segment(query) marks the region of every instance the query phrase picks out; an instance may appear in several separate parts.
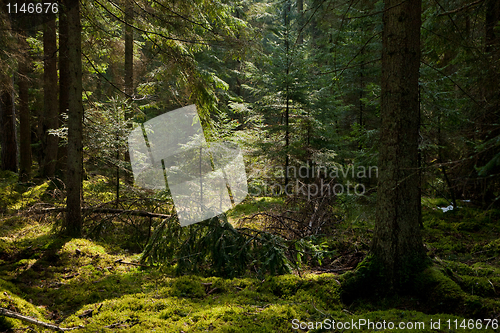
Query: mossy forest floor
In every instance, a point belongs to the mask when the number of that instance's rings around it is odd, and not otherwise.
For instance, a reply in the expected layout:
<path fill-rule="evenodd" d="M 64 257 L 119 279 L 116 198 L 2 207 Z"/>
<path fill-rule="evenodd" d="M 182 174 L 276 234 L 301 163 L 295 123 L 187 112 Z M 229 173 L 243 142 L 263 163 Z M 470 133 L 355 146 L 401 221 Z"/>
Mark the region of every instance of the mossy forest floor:
<path fill-rule="evenodd" d="M 76 332 L 294 332 L 340 332 L 370 332 L 375 331 L 398 332 L 498 332 L 493 323 L 500 322 L 500 210 L 481 210 L 471 205 L 444 213 L 438 207 L 448 205 L 440 199 L 423 199 L 424 229 L 424 243 L 434 264 L 424 272 L 419 280 L 418 294 L 386 298 L 369 297 L 346 304 L 342 298 L 342 285 L 348 272 L 334 267 L 349 267 L 347 261 L 355 259 L 354 253 L 366 254 L 373 228 L 369 218 L 359 218 L 363 205 L 352 205 L 349 209 L 356 218 L 346 218 L 338 223 L 336 233 L 326 240 L 332 255 L 321 267 L 304 267 L 303 271 L 288 275 L 259 277 L 254 274 L 232 279 L 192 275 L 176 276 L 170 267 L 150 268 L 137 265 L 141 246 L 133 244 L 133 238 L 117 235 L 118 230 L 143 230 L 136 226 L 129 229 L 113 229 L 106 238 L 66 239 L 58 237 L 57 233 L 62 215 L 33 215 L 25 212 L 36 203 L 57 198 L 57 192 L 46 184 L 18 186 L 4 178 L 0 191 L 0 270 L 0 306 L 63 327 L 85 326 Z M 304 326 L 309 322 L 329 323 L 332 320 L 346 322 L 401 323 L 424 323 L 424 327 L 412 329 L 380 329 L 364 326 L 351 329 L 334 329 Z M 233 220 L 252 213 L 257 205 L 260 211 L 273 208 L 280 201 L 267 198 L 251 199 L 229 215 Z M 14 319 L 0 317 L 0 332 L 44 332 L 48 330 Z M 440 323 L 440 329 L 431 329 L 430 322 Z M 492 319 L 487 330 L 485 319 Z M 99 183 L 94 181 L 94 191 Z M 115 226 L 125 222 L 115 221 Z M 251 211 L 246 213 L 245 204 Z"/>

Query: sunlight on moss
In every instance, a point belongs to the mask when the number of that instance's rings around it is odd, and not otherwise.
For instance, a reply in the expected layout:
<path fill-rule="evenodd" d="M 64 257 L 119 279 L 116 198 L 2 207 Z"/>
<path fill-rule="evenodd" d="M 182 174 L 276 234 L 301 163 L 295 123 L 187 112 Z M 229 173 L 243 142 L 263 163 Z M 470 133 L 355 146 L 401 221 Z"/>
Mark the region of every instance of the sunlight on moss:
<path fill-rule="evenodd" d="M 0 279 L 0 307 L 1 307 L 24 314 L 42 320 L 46 320 L 45 317 L 48 314 L 44 306 L 37 307 L 20 297 L 22 294 L 20 290 L 13 284 Z M 7 331 L 10 329 L 20 329 L 26 327 L 26 323 L 19 321 L 20 320 L 4 317 L 0 317 L 0 331 Z M 35 327 L 34 325 L 30 325 L 31 327 Z"/>
<path fill-rule="evenodd" d="M 104 202 L 108 202 L 116 199 L 116 184 L 112 183 L 109 179 L 103 176 L 94 176 L 91 180 L 87 180 L 83 181 L 83 192 L 89 200 L 93 201 Z"/>
<path fill-rule="evenodd" d="M 240 218 L 254 214 L 260 212 L 266 211 L 283 204 L 285 199 L 282 197 L 257 197 L 249 196 L 249 197 L 232 209 L 227 212 L 228 217 L 235 219 Z"/>

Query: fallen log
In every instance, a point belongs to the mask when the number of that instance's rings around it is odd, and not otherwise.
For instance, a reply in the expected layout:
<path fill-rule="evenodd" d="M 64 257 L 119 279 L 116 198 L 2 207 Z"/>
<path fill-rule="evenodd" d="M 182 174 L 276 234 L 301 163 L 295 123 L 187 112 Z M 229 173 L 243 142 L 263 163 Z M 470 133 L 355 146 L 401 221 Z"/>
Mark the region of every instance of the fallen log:
<path fill-rule="evenodd" d="M 76 327 L 68 328 L 63 328 L 54 324 L 43 322 L 33 317 L 23 315 L 19 313 L 0 307 L 0 315 L 8 317 L 17 319 L 33 324 L 57 331 L 69 331 L 84 328 L 84 326 L 80 325 Z"/>

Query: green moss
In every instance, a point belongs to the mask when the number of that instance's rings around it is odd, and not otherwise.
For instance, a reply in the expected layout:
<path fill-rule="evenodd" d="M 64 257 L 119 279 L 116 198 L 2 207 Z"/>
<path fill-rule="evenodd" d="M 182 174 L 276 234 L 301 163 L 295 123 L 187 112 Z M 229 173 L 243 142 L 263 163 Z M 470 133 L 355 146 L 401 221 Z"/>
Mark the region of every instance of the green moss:
<path fill-rule="evenodd" d="M 83 190 L 89 198 L 90 200 L 95 201 L 106 202 L 113 201 L 116 197 L 116 185 L 103 176 L 96 176 L 91 179 L 83 181 Z"/>
<path fill-rule="evenodd" d="M 430 311 L 434 313 L 440 312 L 451 313 L 458 310 L 458 307 L 464 302 L 465 294 L 457 283 L 444 274 L 442 270 L 435 266 L 433 266 L 422 272 L 415 282 L 415 288 L 418 294 L 422 295 L 422 297 Z"/>
<path fill-rule="evenodd" d="M 286 274 L 288 275 L 274 276 L 267 276 L 262 284 L 256 290 L 261 291 L 269 292 L 279 297 L 288 298 L 294 295 L 304 282 L 298 276 Z"/>
<path fill-rule="evenodd" d="M 23 299 L 20 295 L 23 293 L 12 283 L 0 279 L 0 307 L 6 308 L 24 315 L 31 316 L 41 320 L 45 320 L 44 316 L 48 314 L 43 307 L 37 307 Z M 0 321 L 0 329 L 19 329 L 27 326 L 26 323 L 20 321 L 20 320 L 9 318 L 3 318 Z M 28 326 L 35 327 L 34 325 L 30 325 Z"/>
<path fill-rule="evenodd" d="M 500 312 L 500 271 L 496 258 L 498 249 L 495 212 L 483 214 L 470 208 L 449 215 L 429 208 L 424 214 L 424 237 L 430 252 L 437 257 L 471 258 L 466 264 L 458 261 L 435 259 L 435 266 L 428 268 L 418 278 L 414 285 L 418 293 L 403 296 L 365 297 L 373 291 L 374 278 L 380 278 L 381 268 L 367 260 L 360 264 L 357 271 L 340 275 L 303 273 L 299 276 L 292 274 L 260 278 L 250 275 L 242 278 L 228 279 L 217 277 L 186 276 L 174 277 L 171 266 L 160 270 L 143 268 L 117 262 L 118 258 L 126 262 L 137 262 L 139 256 L 123 251 L 122 233 L 99 243 L 88 239 L 65 239 L 56 237 L 53 223 L 41 223 L 28 218 L 17 217 L 0 220 L 0 303 L 6 306 L 13 306 L 24 314 L 31 314 L 48 322 L 60 321 L 61 327 L 86 326 L 78 332 L 252 332 L 292 332 L 292 320 L 319 322 L 327 318 L 346 321 L 361 319 L 376 321 L 417 321 L 426 322 L 451 319 L 460 322 L 465 318 L 491 318 Z M 338 236 L 330 241 L 332 249 L 341 254 L 367 243 L 369 235 L 364 226 L 357 229 L 348 224 L 338 225 Z M 9 319 L 0 319 L 0 331 L 25 327 L 25 323 Z M 478 231 L 458 230 L 460 223 L 485 223 Z M 349 302 L 345 290 L 354 289 L 359 299 Z M 87 309 L 94 309 L 92 317 L 78 318 Z M 108 186 L 103 180 L 92 191 Z M 22 195 L 25 190 L 16 185 L 12 188 Z M 366 327 L 352 332 L 373 332 Z M 428 327 L 411 332 L 430 332 Z M 325 330 L 313 328 L 308 332 L 324 332 Z M 36 331 L 49 332 L 37 327 Z M 103 328 L 113 324 L 114 328 Z M 98 221 L 86 221 L 91 224 Z"/>
<path fill-rule="evenodd" d="M 194 276 L 182 276 L 175 280 L 172 286 L 172 291 L 170 295 L 180 297 L 189 297 L 200 298 L 206 296 L 205 289 L 201 283 L 200 277 Z"/>
<path fill-rule="evenodd" d="M 443 198 L 437 198 L 423 197 L 421 200 L 422 206 L 425 207 L 434 208 L 438 206 L 446 206 L 450 205 L 450 202 L 447 200 Z"/>
<path fill-rule="evenodd" d="M 457 230 L 466 231 L 472 232 L 481 230 L 484 224 L 483 222 L 475 220 L 471 220 L 459 223 L 458 222 L 457 229 Z"/>
<path fill-rule="evenodd" d="M 251 196 L 227 212 L 228 218 L 233 219 L 241 218 L 259 212 L 270 210 L 277 207 L 277 206 L 282 205 L 284 201 L 284 197 L 257 197 Z"/>
<path fill-rule="evenodd" d="M 24 193 L 23 191 L 21 201 L 10 207 L 12 209 L 20 209 L 31 206 L 35 203 L 40 201 L 42 197 L 46 194 L 47 190 L 49 187 L 50 181 L 45 181 L 44 183 L 28 188 Z"/>
<path fill-rule="evenodd" d="M 500 255 L 500 238 L 495 240 L 494 240 L 485 245 L 483 249 L 487 255 L 492 256 L 496 256 Z"/>
<path fill-rule="evenodd" d="M 422 295 L 424 295 L 423 299 L 426 303 L 426 307 L 433 313 L 458 313 L 467 317 L 486 318 L 498 311 L 499 305 L 497 301 L 484 299 L 483 297 L 493 297 L 496 295 L 493 283 L 490 284 L 488 279 L 466 275 L 459 275 L 451 268 L 459 268 L 462 273 L 470 274 L 474 271 L 471 269 L 467 269 L 461 265 L 456 264 L 440 268 L 435 266 L 428 269 L 422 273 L 416 286 Z M 498 283 L 497 279 L 493 280 Z"/>

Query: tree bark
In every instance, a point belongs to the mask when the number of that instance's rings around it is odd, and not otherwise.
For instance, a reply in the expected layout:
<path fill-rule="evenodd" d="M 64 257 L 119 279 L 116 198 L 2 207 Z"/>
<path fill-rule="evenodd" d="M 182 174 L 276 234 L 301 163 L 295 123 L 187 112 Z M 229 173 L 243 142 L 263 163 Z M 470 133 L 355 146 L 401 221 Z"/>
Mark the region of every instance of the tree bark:
<path fill-rule="evenodd" d="M 134 37 L 133 30 L 134 14 L 133 5 L 131 0 L 125 0 L 125 53 L 124 65 L 125 79 L 124 77 L 125 93 L 129 96 L 134 96 L 134 78 L 133 80 L 134 72 L 133 60 L 134 46 Z M 119 198 L 119 166 L 117 166 L 117 205 Z M 131 185 L 132 181 L 130 173 L 125 173 L 125 181 Z M 124 155 L 125 162 L 130 163 L 130 156 L 128 150 L 127 150 Z M 128 120 L 132 116 L 128 111 L 125 115 L 125 119 Z M 119 151 L 117 153 L 117 161 L 120 157 Z"/>
<path fill-rule="evenodd" d="M 16 118 L 13 100 L 13 86 L 11 74 L 11 69 L 6 59 L 2 59 L 2 64 L 7 65 L 0 69 L 0 137 L 1 153 L 0 160 L 2 169 L 17 172 L 17 151 L 16 128 Z M 5 7 L 1 9 L 2 19 L 2 28 L 7 31 L 6 39 L 9 39 L 11 26 L 9 18 L 5 16 Z"/>
<path fill-rule="evenodd" d="M 28 76 L 31 69 L 31 61 L 29 51 L 29 47 L 26 41 L 26 37 L 25 32 L 21 32 L 19 39 L 20 44 L 23 55 L 19 62 L 18 74 L 19 100 L 19 111 L 20 133 L 20 180 L 25 182 L 29 180 L 31 175 L 32 156 L 31 147 L 31 133 L 30 122 L 29 99 L 29 80 Z"/>
<path fill-rule="evenodd" d="M 486 39 L 485 44 L 486 44 L 485 51 L 487 52 L 498 51 L 497 47 L 499 43 L 499 38 L 495 32 L 495 28 L 500 20 L 500 2 L 497 0 L 487 0 L 486 10 L 485 35 Z"/>
<path fill-rule="evenodd" d="M 284 188 L 288 188 L 287 187 L 289 180 L 288 170 L 290 162 L 289 152 L 290 140 L 290 131 L 289 122 L 290 118 L 289 91 L 289 83 L 290 61 L 289 56 L 290 56 L 289 33 L 290 25 L 289 27 L 290 4 L 289 2 L 284 4 L 284 14 L 285 36 L 286 67 L 286 71 L 285 104 L 286 105 L 285 110 L 285 173 Z"/>
<path fill-rule="evenodd" d="M 12 78 L 5 72 L 1 74 L 2 78 L 0 82 L 1 86 L 0 91 L 1 91 L 0 100 L 0 118 L 2 130 L 1 135 L 1 155 L 2 169 L 17 172 L 17 151 L 16 128 L 16 118 L 13 100 L 13 91 Z"/>
<path fill-rule="evenodd" d="M 419 193 L 418 156 L 419 109 L 418 90 L 420 47 L 421 0 L 406 1 L 401 3 L 400 0 L 386 0 L 383 19 L 382 84 L 381 115 L 382 121 L 379 154 L 379 176 L 377 198 L 376 224 L 372 248 L 373 259 L 383 271 L 384 280 L 389 290 L 397 290 L 406 284 L 418 270 L 424 268 L 425 254 L 419 226 L 419 217 L 421 213 L 421 206 Z"/>
<path fill-rule="evenodd" d="M 303 38 L 303 33 L 302 29 L 305 27 L 303 27 L 304 21 L 303 16 L 304 18 L 304 0 L 297 0 L 297 5 L 298 23 L 299 35 L 296 43 L 300 45 L 303 44 L 304 39 Z"/>
<path fill-rule="evenodd" d="M 68 101 L 69 73 L 68 48 L 68 23 L 66 11 L 64 9 L 66 5 L 65 0 L 61 1 L 61 9 L 59 12 L 59 123 L 63 125 L 63 115 L 66 114 L 69 107 Z M 64 174 L 66 170 L 67 154 L 67 145 L 60 145 L 58 149 L 58 155 L 57 170 L 60 170 Z"/>
<path fill-rule="evenodd" d="M 57 41 L 56 34 L 55 15 L 52 14 L 52 18 L 44 24 L 43 31 L 44 61 L 44 73 L 43 77 L 44 103 L 43 126 L 43 132 L 42 143 L 44 160 L 43 158 L 42 175 L 45 177 L 53 178 L 55 174 L 57 157 L 58 145 L 59 140 L 57 136 L 49 133 L 50 130 L 54 130 L 59 127 L 57 97 Z"/>
<path fill-rule="evenodd" d="M 134 44 L 132 23 L 133 25 L 134 14 L 132 4 L 130 0 L 125 0 L 125 55 L 124 64 L 125 76 L 124 81 L 125 89 L 125 93 L 130 96 L 134 94 L 133 77 L 133 48 Z"/>
<path fill-rule="evenodd" d="M 13 87 L 11 75 L 11 65 L 6 52 L 2 52 L 0 62 L 2 65 L 0 68 L 0 145 L 1 149 L 0 156 L 0 166 L 3 170 L 7 170 L 17 172 L 17 149 L 15 119 L 16 121 L 13 99 Z M 7 48 L 15 48 L 14 41 L 11 33 L 12 29 L 11 24 L 10 17 L 7 12 L 7 8 L 4 2 L 0 0 L 0 28 L 2 31 L 2 38 Z"/>
<path fill-rule="evenodd" d="M 82 142 L 83 120 L 82 89 L 81 35 L 81 29 L 79 5 L 79 0 L 67 0 L 68 40 L 69 77 L 68 94 L 68 125 L 67 174 L 66 178 L 67 190 L 67 208 L 66 219 L 63 225 L 63 233 L 72 237 L 80 237 L 82 225 L 81 207 L 82 197 L 82 179 L 83 159 L 82 155 L 83 151 Z"/>

